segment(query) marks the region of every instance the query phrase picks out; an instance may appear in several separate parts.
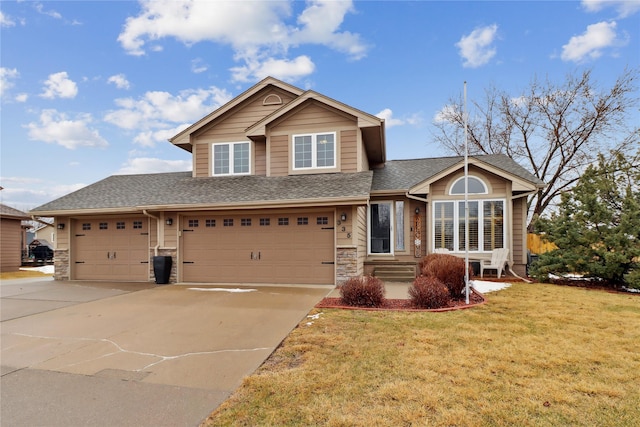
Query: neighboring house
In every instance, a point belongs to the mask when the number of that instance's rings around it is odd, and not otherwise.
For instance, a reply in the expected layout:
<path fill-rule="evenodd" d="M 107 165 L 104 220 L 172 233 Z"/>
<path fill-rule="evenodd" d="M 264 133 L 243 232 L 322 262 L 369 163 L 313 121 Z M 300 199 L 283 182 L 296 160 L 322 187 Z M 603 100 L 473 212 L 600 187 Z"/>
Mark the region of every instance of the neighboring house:
<path fill-rule="evenodd" d="M 33 229 L 33 236 L 34 240 L 44 241 L 48 246 L 53 248 L 55 246 L 56 236 L 56 231 L 53 223 L 49 223 L 45 221 L 37 222 Z"/>
<path fill-rule="evenodd" d="M 22 221 L 31 219 L 26 213 L 0 203 L 0 271 L 18 271 L 22 263 L 22 257 L 23 251 L 26 251 L 26 228 L 22 226 Z"/>
<path fill-rule="evenodd" d="M 311 90 L 304 90 L 268 77 L 169 140 L 176 146 L 193 154 L 193 172 L 113 176 L 34 209 L 31 214 L 55 218 L 57 233 L 55 264 L 56 279 L 144 281 L 153 280 L 153 255 L 171 256 L 174 264 L 170 282 L 234 283 L 337 284 L 354 275 L 388 273 L 399 266 L 415 278 L 418 259 L 440 247 L 462 256 L 464 252 L 463 157 L 386 161 L 385 121 Z M 525 273 L 527 197 L 542 186 L 542 182 L 505 155 L 470 157 L 470 239 L 472 258 L 490 258 L 492 248 L 510 248 L 509 262 L 518 273 Z"/>

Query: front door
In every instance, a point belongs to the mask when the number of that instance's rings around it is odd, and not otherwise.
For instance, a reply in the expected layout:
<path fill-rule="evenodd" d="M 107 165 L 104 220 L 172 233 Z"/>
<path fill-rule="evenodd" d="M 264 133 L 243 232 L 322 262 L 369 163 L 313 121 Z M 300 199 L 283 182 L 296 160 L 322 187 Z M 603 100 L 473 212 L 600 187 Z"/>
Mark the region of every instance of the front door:
<path fill-rule="evenodd" d="M 369 253 L 374 254 L 393 254 L 393 230 L 392 226 L 393 222 L 393 215 L 392 202 L 379 202 L 370 204 L 369 213 Z"/>

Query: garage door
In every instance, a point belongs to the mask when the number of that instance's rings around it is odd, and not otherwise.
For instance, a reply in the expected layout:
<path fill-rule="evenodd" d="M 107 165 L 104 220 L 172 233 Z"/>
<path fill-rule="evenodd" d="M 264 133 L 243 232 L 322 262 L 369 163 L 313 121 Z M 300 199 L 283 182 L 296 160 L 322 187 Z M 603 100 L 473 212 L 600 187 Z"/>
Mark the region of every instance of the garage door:
<path fill-rule="evenodd" d="M 77 280 L 149 281 L 149 246 L 148 217 L 129 217 L 127 218 L 101 219 L 81 219 L 73 221 L 72 264 L 72 277 Z"/>
<path fill-rule="evenodd" d="M 182 217 L 181 239 L 183 272 L 183 282 L 235 283 L 334 284 L 334 225 L 333 212 L 303 213 L 284 214 L 204 215 Z"/>

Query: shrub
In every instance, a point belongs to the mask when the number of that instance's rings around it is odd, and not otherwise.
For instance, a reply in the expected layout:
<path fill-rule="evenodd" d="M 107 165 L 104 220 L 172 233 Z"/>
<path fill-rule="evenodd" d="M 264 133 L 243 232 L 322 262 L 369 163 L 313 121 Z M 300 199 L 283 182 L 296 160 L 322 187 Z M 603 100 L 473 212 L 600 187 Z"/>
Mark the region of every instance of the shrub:
<path fill-rule="evenodd" d="M 416 278 L 412 285 L 409 288 L 409 295 L 413 304 L 418 307 L 430 309 L 443 307 L 447 306 L 451 298 L 449 288 L 441 281 L 434 277 L 421 276 Z"/>
<path fill-rule="evenodd" d="M 461 299 L 466 286 L 465 279 L 465 260 L 456 256 L 447 254 L 431 254 L 424 257 L 422 264 L 422 272 L 423 276 L 436 278 L 442 282 L 449 290 L 451 297 L 455 299 Z M 471 279 L 472 272 L 471 267 L 469 271 Z"/>
<path fill-rule="evenodd" d="M 378 307 L 382 305 L 385 299 L 385 291 L 384 283 L 378 278 L 371 276 L 363 276 L 361 277 L 353 277 L 347 280 L 340 288 L 340 293 L 343 303 L 353 306 L 370 307 Z"/>
<path fill-rule="evenodd" d="M 640 267 L 630 270 L 624 277 L 627 287 L 633 289 L 639 289 L 640 291 Z"/>

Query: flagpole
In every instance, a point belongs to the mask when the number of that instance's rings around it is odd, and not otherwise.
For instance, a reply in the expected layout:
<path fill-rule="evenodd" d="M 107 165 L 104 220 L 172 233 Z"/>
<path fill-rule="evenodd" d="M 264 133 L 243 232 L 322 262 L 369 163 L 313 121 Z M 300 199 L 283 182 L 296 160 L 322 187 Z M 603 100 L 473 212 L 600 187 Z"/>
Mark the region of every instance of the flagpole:
<path fill-rule="evenodd" d="M 469 280 L 469 219 L 468 196 L 468 139 L 467 135 L 468 131 L 467 106 L 467 82 L 464 81 L 464 142 L 465 150 L 464 165 L 465 187 L 465 202 L 464 206 L 465 212 L 465 300 L 466 304 L 469 304 L 470 291 Z"/>

